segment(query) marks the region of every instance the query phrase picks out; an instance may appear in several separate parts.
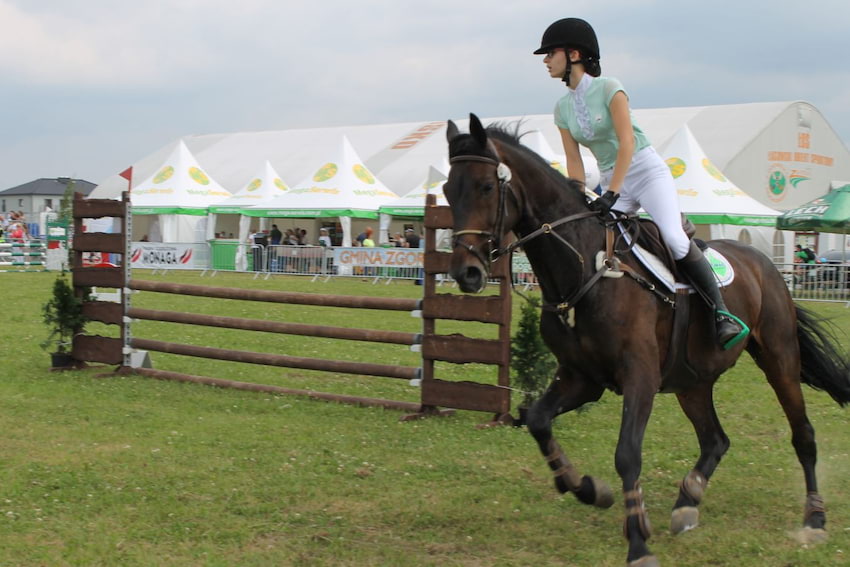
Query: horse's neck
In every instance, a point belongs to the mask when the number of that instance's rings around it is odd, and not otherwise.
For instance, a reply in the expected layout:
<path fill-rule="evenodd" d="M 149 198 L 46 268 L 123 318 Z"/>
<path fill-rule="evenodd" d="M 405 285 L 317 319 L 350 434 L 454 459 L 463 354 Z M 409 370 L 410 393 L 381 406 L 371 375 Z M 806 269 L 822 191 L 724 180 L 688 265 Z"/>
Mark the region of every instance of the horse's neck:
<path fill-rule="evenodd" d="M 602 227 L 589 218 L 565 223 L 554 229 L 558 235 L 542 234 L 526 242 L 523 247 L 537 277 L 545 302 L 561 301 L 576 291 L 591 272 L 595 254 L 600 249 L 604 238 Z M 526 202 L 524 212 L 516 226 L 516 232 L 521 236 L 529 234 L 544 225 L 587 210 L 584 196 L 572 187 L 562 187 L 544 179 L 529 179 L 524 186 Z M 571 245 L 566 245 L 561 238 Z"/>

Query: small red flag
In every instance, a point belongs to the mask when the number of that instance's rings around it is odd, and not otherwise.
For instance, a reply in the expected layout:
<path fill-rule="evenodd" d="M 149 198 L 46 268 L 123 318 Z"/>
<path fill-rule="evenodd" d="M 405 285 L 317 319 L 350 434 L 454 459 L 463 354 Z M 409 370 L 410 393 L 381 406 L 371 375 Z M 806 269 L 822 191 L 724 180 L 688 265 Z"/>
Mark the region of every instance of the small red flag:
<path fill-rule="evenodd" d="M 132 184 L 132 179 L 133 167 L 131 166 L 125 170 L 118 174 L 120 175 L 120 176 L 128 181 L 128 190 L 131 188 Z"/>

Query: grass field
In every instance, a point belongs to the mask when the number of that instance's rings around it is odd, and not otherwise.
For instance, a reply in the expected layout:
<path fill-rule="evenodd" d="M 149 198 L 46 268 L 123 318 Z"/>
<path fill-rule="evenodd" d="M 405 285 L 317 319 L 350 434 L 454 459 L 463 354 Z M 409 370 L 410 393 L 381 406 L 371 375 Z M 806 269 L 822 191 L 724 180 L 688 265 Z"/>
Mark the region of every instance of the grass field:
<path fill-rule="evenodd" d="M 104 376 L 105 368 L 50 373 L 48 354 L 37 346 L 46 334 L 39 313 L 55 276 L 47 273 L 0 274 L 4 311 L 0 389 L 0 566 L 231 566 L 301 565 L 622 566 L 627 548 L 621 534 L 622 499 L 610 510 L 591 509 L 553 490 L 549 471 L 527 432 L 521 428 L 475 428 L 490 416 L 462 411 L 452 417 L 401 423 L 398 412 L 123 376 Z M 649 544 L 665 566 L 834 566 L 850 564 L 850 416 L 826 395 L 806 389 L 809 414 L 818 434 L 820 487 L 827 504 L 830 541 L 814 547 L 802 546 L 788 535 L 800 526 L 804 493 L 802 474 L 791 447 L 787 422 L 763 377 L 746 355 L 720 382 L 716 394 L 718 411 L 733 445 L 705 494 L 700 528 L 675 538 L 666 531 L 678 484 L 697 456 L 695 436 L 672 396 L 659 396 L 646 438 L 642 483 L 655 533 Z M 133 333 L 142 337 L 291 354 L 416 365 L 416 355 L 402 348 L 139 322 Z M 232 379 L 415 401 L 419 392 L 403 381 L 332 375 L 189 359 L 152 353 L 154 367 Z M 324 320 L 306 308 L 142 294 L 132 300 L 138 306 L 418 332 L 421 322 L 406 315 L 330 310 Z M 620 399 L 610 393 L 588 410 L 559 417 L 555 433 L 580 470 L 619 485 L 612 459 L 619 425 Z M 236 274 L 204 279 L 195 274 L 168 274 L 168 281 L 339 293 L 417 297 L 422 289 L 407 283 L 373 286 L 358 280 L 323 284 L 284 276 L 261 282 Z M 811 306 L 850 331 L 850 312 L 842 305 Z M 446 368 L 444 373 L 487 380 L 490 368 Z M 141 271 L 137 278 L 161 279 Z"/>

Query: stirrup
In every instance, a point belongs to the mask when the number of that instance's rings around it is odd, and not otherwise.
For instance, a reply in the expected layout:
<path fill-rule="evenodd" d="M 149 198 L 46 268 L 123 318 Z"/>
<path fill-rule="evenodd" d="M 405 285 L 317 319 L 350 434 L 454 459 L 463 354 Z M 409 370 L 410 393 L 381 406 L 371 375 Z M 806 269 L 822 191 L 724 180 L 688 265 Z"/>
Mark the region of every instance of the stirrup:
<path fill-rule="evenodd" d="M 722 310 L 717 310 L 715 314 L 715 319 L 718 320 L 725 318 L 729 319 L 737 324 L 741 327 L 741 331 L 735 336 L 722 345 L 723 350 L 727 350 L 733 347 L 742 341 L 750 332 L 749 328 L 741 319 L 726 311 Z"/>

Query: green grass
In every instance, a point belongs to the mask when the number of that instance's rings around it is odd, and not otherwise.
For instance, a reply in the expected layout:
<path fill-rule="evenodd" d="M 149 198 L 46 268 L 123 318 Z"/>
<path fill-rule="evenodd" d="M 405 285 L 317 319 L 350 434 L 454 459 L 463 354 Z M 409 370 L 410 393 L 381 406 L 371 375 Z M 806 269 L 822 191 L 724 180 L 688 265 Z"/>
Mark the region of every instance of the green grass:
<path fill-rule="evenodd" d="M 515 428 L 476 429 L 490 415 L 459 411 L 454 417 L 401 423 L 398 412 L 124 376 L 104 376 L 104 368 L 58 373 L 48 371 L 49 356 L 37 346 L 46 334 L 39 315 L 54 278 L 53 274 L 4 274 L 0 283 L 6 309 L 0 333 L 3 354 L 0 387 L 0 565 L 150 566 L 395 565 L 525 566 L 530 565 L 621 566 L 625 557 L 620 498 L 612 510 L 594 510 L 554 491 L 548 470 L 526 430 Z M 800 525 L 804 492 L 802 474 L 791 447 L 788 426 L 769 386 L 747 356 L 718 383 L 717 409 L 733 445 L 706 492 L 699 529 L 674 538 L 666 529 L 679 482 L 698 455 L 693 432 L 672 396 L 658 396 L 644 447 L 643 486 L 655 533 L 649 544 L 665 566 L 775 566 L 846 565 L 850 554 L 850 416 L 824 394 L 806 390 L 809 415 L 819 437 L 819 483 L 828 508 L 829 541 L 818 546 L 804 547 L 787 535 Z M 416 365 L 416 355 L 401 347 L 140 323 L 133 330 L 140 337 L 291 354 Z M 152 353 L 155 367 L 210 376 L 395 399 L 417 400 L 419 392 L 400 380 L 344 376 L 207 361 Z M 135 306 L 415 331 L 422 323 L 405 315 L 313 308 L 190 299 L 145 292 L 133 298 Z M 578 468 L 619 486 L 612 460 L 619 425 L 620 399 L 609 393 L 589 410 L 560 417 L 555 432 Z M 374 286 L 358 280 L 323 284 L 285 276 L 262 282 L 234 274 L 201 279 L 196 274 L 169 274 L 164 280 L 291 290 L 418 297 L 422 289 L 406 283 Z M 841 304 L 811 306 L 850 330 L 850 313 Z M 443 371 L 458 378 L 489 379 L 489 368 L 448 367 Z M 457 326 L 486 336 L 490 330 Z M 457 332 L 452 324 L 439 332 Z"/>

